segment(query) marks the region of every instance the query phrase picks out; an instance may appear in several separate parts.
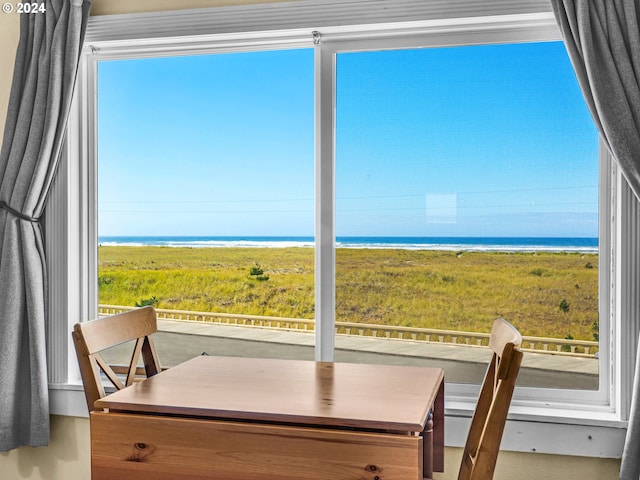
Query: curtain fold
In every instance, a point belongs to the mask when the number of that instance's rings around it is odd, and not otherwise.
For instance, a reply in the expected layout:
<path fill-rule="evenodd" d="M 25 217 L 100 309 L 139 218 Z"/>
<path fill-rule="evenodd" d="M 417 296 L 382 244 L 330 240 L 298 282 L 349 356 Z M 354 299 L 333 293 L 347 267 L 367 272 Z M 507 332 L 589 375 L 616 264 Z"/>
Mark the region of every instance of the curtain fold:
<path fill-rule="evenodd" d="M 56 170 L 71 102 L 79 58 L 90 8 L 90 0 L 45 0 L 45 13 L 21 14 L 20 32 L 0 158 L 0 413 L 0 451 L 6 451 L 22 445 L 41 446 L 49 443 L 49 410 L 46 359 L 46 265 L 43 234 L 39 221 L 45 207 L 47 195 Z"/>
<path fill-rule="evenodd" d="M 603 138 L 619 165 L 636 197 L 640 199 L 640 0 L 610 0 L 602 1 L 580 0 L 552 0 L 553 10 L 586 101 Z M 630 417 L 622 460 L 620 478 L 624 480 L 638 480 L 640 476 L 640 373 L 638 364 L 636 368 Z"/>

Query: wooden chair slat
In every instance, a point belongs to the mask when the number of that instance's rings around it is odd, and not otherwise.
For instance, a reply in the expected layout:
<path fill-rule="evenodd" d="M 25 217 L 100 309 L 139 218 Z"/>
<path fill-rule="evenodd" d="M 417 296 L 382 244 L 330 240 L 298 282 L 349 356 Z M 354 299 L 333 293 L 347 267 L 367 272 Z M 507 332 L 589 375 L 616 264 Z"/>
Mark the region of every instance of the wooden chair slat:
<path fill-rule="evenodd" d="M 146 376 L 149 377 L 155 375 L 164 369 L 161 365 L 159 359 L 158 354 L 156 350 L 155 345 L 151 340 L 152 339 L 148 336 L 144 338 L 142 349 L 143 362 L 145 366 Z"/>
<path fill-rule="evenodd" d="M 115 373 L 99 354 L 92 354 L 101 370 L 105 375 L 118 390 L 124 389 L 124 385 Z"/>
<path fill-rule="evenodd" d="M 125 376 L 130 372 L 129 366 L 123 365 L 109 365 L 115 374 Z M 137 366 L 135 370 L 135 375 L 137 376 L 146 375 L 146 371 L 144 367 L 142 366 Z"/>
<path fill-rule="evenodd" d="M 155 310 L 151 307 L 142 308 L 79 324 L 85 326 L 90 324 L 92 326 L 83 328 L 84 341 L 88 353 L 93 353 L 98 352 L 110 347 L 124 343 L 128 341 L 150 335 L 157 331 L 157 323 Z"/>
<path fill-rule="evenodd" d="M 146 336 L 137 339 L 134 348 L 130 362 L 129 367 L 126 378 L 126 386 L 130 386 L 133 382 L 136 375 L 136 371 L 140 354 L 142 350 L 142 346 L 144 341 L 147 337 Z"/>

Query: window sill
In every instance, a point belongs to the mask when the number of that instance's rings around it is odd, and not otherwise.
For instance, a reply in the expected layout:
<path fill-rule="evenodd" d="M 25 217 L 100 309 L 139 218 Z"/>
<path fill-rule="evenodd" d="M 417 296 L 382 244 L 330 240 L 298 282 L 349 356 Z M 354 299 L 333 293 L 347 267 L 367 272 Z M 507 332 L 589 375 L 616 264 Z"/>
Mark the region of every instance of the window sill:
<path fill-rule="evenodd" d="M 80 417 L 88 418 L 88 412 L 83 388 L 81 384 L 49 384 L 49 400 L 50 414 L 53 415 Z"/>
<path fill-rule="evenodd" d="M 562 408 L 553 406 L 529 405 L 515 405 L 511 406 L 509 416 L 504 432 L 501 449 L 509 451 L 605 458 L 621 458 L 624 444 L 627 424 L 607 408 L 599 407 Z M 461 401 L 447 401 L 445 431 L 446 446 L 455 447 L 464 447 L 474 405 Z"/>
<path fill-rule="evenodd" d="M 508 451 L 606 458 L 621 458 L 626 432 L 626 422 L 622 422 L 612 413 L 600 408 L 578 410 L 514 405 L 511 410 L 502 441 L 502 449 Z M 50 411 L 51 415 L 71 416 L 88 418 L 84 394 L 80 384 L 51 384 L 49 388 L 50 400 Z M 464 447 L 471 416 L 474 406 L 470 403 L 455 401 L 449 401 L 446 408 L 445 439 L 447 447 Z"/>

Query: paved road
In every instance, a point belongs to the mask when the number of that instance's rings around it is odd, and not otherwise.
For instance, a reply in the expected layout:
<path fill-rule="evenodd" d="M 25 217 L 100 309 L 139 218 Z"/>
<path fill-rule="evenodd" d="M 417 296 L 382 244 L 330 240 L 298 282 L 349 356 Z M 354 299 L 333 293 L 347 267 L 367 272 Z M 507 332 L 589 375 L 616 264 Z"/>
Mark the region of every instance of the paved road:
<path fill-rule="evenodd" d="M 163 366 L 171 366 L 205 352 L 212 355 L 314 360 L 314 333 L 286 332 L 255 328 L 227 326 L 191 322 L 159 321 L 160 332 L 156 335 L 156 343 Z M 443 367 L 448 382 L 480 384 L 489 359 L 489 351 L 485 348 L 431 344 L 419 342 L 345 336 L 336 336 L 336 361 L 344 362 L 393 364 Z M 533 386 L 555 388 L 598 389 L 597 363 L 596 359 L 588 359 L 526 352 L 518 381 L 518 386 Z M 125 349 L 115 349 L 109 357 L 125 356 Z"/>

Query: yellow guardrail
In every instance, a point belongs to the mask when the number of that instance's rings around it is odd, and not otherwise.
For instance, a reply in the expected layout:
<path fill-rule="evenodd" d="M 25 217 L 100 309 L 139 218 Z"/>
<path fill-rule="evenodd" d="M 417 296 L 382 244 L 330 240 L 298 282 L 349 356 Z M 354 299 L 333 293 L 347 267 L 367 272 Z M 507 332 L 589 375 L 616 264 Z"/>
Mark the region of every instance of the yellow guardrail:
<path fill-rule="evenodd" d="M 488 346 L 489 334 L 485 333 L 407 327 L 343 322 L 336 322 L 336 334 L 399 339 L 459 345 Z M 293 318 L 237 314 L 187 311 L 163 309 L 156 309 L 158 318 L 167 320 L 190 321 L 293 331 L 314 332 L 315 320 Z M 541 353 L 587 357 L 595 357 L 598 350 L 598 342 L 591 341 L 523 336 L 523 350 Z M 100 316 L 112 315 L 137 308 L 135 307 L 108 305 L 99 305 L 98 312 Z"/>

